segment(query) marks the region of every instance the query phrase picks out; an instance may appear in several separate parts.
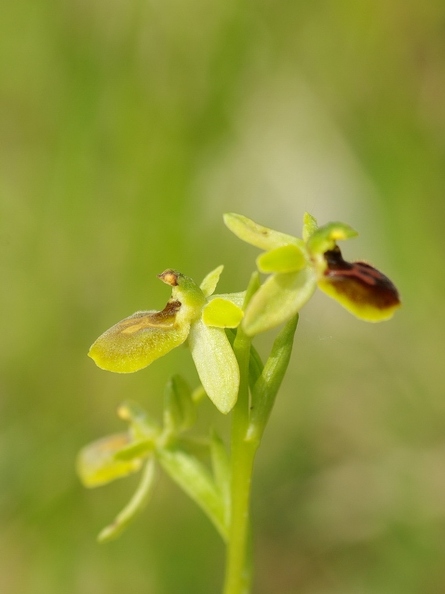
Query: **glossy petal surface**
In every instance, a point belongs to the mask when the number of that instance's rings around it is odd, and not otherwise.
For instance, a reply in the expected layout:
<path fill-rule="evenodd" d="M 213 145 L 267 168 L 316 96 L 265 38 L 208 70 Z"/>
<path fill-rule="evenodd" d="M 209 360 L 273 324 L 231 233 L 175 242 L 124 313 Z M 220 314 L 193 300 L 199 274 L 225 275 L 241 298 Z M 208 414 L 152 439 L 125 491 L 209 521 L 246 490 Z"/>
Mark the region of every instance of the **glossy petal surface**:
<path fill-rule="evenodd" d="M 206 325 L 221 328 L 236 328 L 242 320 L 244 314 L 240 307 L 239 307 L 230 301 L 217 296 L 203 308 L 202 319 Z"/>
<path fill-rule="evenodd" d="M 287 244 L 289 245 L 282 246 L 261 254 L 257 259 L 257 264 L 259 271 L 267 274 L 272 273 L 280 273 L 295 272 L 302 269 L 307 263 L 305 255 L 300 248 L 292 244 Z"/>
<path fill-rule="evenodd" d="M 389 319 L 400 305 L 400 299 L 396 288 L 388 278 L 375 268 L 364 262 L 357 262 L 349 263 L 343 259 L 340 251 L 337 246 L 334 250 L 326 252 L 324 256 L 327 267 L 325 272 L 318 281 L 319 288 L 331 297 L 335 299 L 352 314 L 363 320 L 371 322 L 377 322 Z"/>

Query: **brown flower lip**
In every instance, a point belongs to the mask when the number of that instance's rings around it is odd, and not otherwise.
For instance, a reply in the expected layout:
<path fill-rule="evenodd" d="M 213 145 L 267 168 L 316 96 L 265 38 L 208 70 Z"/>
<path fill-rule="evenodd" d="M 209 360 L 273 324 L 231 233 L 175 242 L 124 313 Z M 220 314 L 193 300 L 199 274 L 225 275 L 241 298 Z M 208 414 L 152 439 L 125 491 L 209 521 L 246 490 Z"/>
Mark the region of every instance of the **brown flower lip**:
<path fill-rule="evenodd" d="M 361 303 L 365 302 L 371 304 L 375 307 L 382 310 L 395 307 L 401 304 L 397 289 L 390 279 L 374 267 L 364 262 L 360 261 L 349 263 L 343 259 L 340 249 L 336 246 L 335 248 L 324 253 L 324 257 L 327 265 L 324 275 L 331 282 L 336 285 L 336 290 L 357 303 Z"/>

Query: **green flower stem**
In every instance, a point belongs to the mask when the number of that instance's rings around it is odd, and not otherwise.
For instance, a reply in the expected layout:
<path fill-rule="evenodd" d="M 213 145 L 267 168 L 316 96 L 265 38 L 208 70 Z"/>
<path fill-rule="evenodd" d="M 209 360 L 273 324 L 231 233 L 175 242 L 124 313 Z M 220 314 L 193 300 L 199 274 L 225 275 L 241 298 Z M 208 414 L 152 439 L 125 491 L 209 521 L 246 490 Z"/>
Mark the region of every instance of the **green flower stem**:
<path fill-rule="evenodd" d="M 240 388 L 237 402 L 234 408 L 233 413 L 231 444 L 231 511 L 224 590 L 224 594 L 249 594 L 251 581 L 251 566 L 248 553 L 250 538 L 250 499 L 253 465 L 257 444 L 245 441 L 249 422 L 249 412 L 250 404 L 249 399 L 248 380 L 250 352 L 250 339 L 239 328 L 234 343 L 234 350 L 240 369 Z"/>
<path fill-rule="evenodd" d="M 240 372 L 240 381 L 238 398 L 233 411 L 231 441 L 231 509 L 227 548 L 226 570 L 223 594 L 249 594 L 252 574 L 250 553 L 250 500 L 253 465 L 257 447 L 256 443 L 246 441 L 250 412 L 249 385 L 249 367 L 251 356 L 251 340 L 239 326 L 233 344 L 233 348 L 238 364 Z M 258 274 L 253 274 L 245 296 L 244 309 L 251 297 L 259 287 L 259 281 Z"/>

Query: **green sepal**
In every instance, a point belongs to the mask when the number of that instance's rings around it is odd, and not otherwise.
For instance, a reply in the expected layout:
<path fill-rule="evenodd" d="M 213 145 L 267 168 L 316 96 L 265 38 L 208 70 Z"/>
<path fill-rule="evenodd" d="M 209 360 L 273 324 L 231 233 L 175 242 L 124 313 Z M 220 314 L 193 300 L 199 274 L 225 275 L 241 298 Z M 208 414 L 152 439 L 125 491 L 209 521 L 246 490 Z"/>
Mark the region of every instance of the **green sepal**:
<path fill-rule="evenodd" d="M 308 241 L 308 240 L 318 228 L 317 220 L 310 213 L 306 212 L 304 213 L 302 235 L 304 243 Z"/>
<path fill-rule="evenodd" d="M 120 513 L 116 517 L 113 522 L 102 530 L 98 536 L 98 542 L 106 542 L 118 537 L 143 509 L 147 503 L 153 487 L 155 474 L 155 463 L 152 457 L 147 462 L 143 471 L 141 480 L 136 491 L 130 501 Z"/>
<path fill-rule="evenodd" d="M 190 428 L 196 422 L 196 411 L 195 404 L 192 399 L 192 392 L 186 381 L 180 375 L 173 375 L 167 383 L 164 396 L 164 409 L 163 413 L 164 429 L 169 433 L 176 434 Z"/>
<path fill-rule="evenodd" d="M 228 528 L 226 521 L 226 515 L 225 508 L 220 494 L 207 468 L 193 456 L 181 450 L 174 448 L 162 448 L 158 450 L 158 461 L 166 472 L 183 490 L 200 507 L 213 523 L 225 542 L 228 536 L 227 532 Z"/>
<path fill-rule="evenodd" d="M 83 485 L 89 488 L 94 488 L 108 483 L 136 472 L 142 467 L 143 458 L 132 458 L 128 460 L 120 460 L 116 458 L 116 454 L 127 447 L 131 442 L 129 432 L 111 435 L 97 440 L 82 448 L 77 457 L 76 464 L 77 473 Z"/>
<path fill-rule="evenodd" d="M 192 356 L 201 382 L 207 394 L 221 413 L 226 414 L 234 407 L 238 394 L 240 375 L 237 361 L 224 330 L 220 328 L 209 327 L 200 320 L 192 325 L 189 337 L 189 344 Z"/>
<path fill-rule="evenodd" d="M 224 221 L 226 225 L 237 237 L 246 242 L 259 248 L 267 251 L 275 248 L 289 244 L 300 245 L 302 244 L 301 240 L 291 236 L 260 225 L 256 223 L 252 220 L 244 216 L 234 213 L 226 213 L 224 216 Z"/>
<path fill-rule="evenodd" d="M 312 268 L 307 267 L 297 272 L 271 275 L 253 296 L 246 311 L 242 326 L 247 335 L 252 336 L 275 327 L 293 317 L 311 297 L 316 287 L 316 278 Z"/>
<path fill-rule="evenodd" d="M 314 255 L 320 255 L 325 253 L 326 251 L 334 249 L 337 241 L 350 239 L 356 237 L 358 234 L 353 228 L 346 224 L 339 222 L 332 222 L 319 228 L 311 234 L 307 241 L 307 246 L 310 252 Z"/>
<path fill-rule="evenodd" d="M 202 321 L 208 326 L 223 328 L 236 328 L 242 320 L 244 314 L 241 308 L 235 304 L 233 302 L 220 297 L 216 297 L 204 306 L 202 313 Z"/>
<path fill-rule="evenodd" d="M 225 266 L 221 265 L 209 273 L 208 273 L 201 283 L 200 287 L 205 297 L 211 296 L 214 292 L 218 283 L 221 274 Z"/>
<path fill-rule="evenodd" d="M 271 273 L 280 273 L 295 272 L 301 269 L 308 264 L 305 255 L 301 249 L 295 245 L 291 244 L 287 244 L 263 253 L 256 260 L 257 266 L 260 272 L 268 274 Z"/>

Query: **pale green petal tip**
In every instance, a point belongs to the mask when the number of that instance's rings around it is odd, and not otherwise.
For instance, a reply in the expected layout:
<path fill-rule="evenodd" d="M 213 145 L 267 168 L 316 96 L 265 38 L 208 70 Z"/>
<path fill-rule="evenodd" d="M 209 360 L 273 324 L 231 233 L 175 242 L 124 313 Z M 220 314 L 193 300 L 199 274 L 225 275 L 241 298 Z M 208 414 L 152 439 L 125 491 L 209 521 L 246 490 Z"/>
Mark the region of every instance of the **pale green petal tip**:
<path fill-rule="evenodd" d="M 337 241 L 345 240 L 356 237 L 359 234 L 353 228 L 346 224 L 339 222 L 333 222 L 319 228 L 308 238 L 307 243 L 310 252 L 314 254 L 322 254 L 329 250 L 332 250 L 335 246 Z"/>
<path fill-rule="evenodd" d="M 220 276 L 225 266 L 220 265 L 208 274 L 206 276 L 201 283 L 200 288 L 206 297 L 211 296 L 214 292 L 219 281 Z"/>
<path fill-rule="evenodd" d="M 309 238 L 318 228 L 317 220 L 309 213 L 305 211 L 303 219 L 303 227 L 302 236 L 304 241 L 307 242 Z"/>
<path fill-rule="evenodd" d="M 294 244 L 298 241 L 293 237 L 263 226 L 256 223 L 252 220 L 242 215 L 234 213 L 226 213 L 224 216 L 224 221 L 227 227 L 239 238 L 247 243 L 264 250 L 268 250 L 291 243 Z"/>
<path fill-rule="evenodd" d="M 216 297 L 205 306 L 202 313 L 202 319 L 207 326 L 210 326 L 222 328 L 236 328 L 241 321 L 244 315 L 242 309 L 230 301 L 220 297 Z"/>
<path fill-rule="evenodd" d="M 282 246 L 261 254 L 257 259 L 257 264 L 259 271 L 266 274 L 273 273 L 280 273 L 295 272 L 302 269 L 307 264 L 305 255 L 301 249 L 295 245 L 289 243 L 288 245 Z"/>

